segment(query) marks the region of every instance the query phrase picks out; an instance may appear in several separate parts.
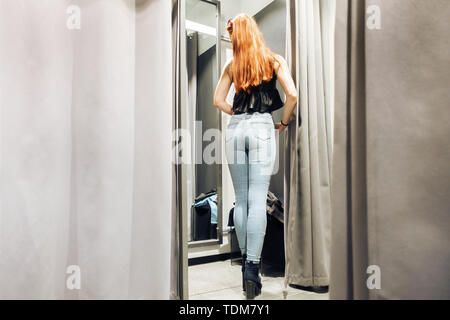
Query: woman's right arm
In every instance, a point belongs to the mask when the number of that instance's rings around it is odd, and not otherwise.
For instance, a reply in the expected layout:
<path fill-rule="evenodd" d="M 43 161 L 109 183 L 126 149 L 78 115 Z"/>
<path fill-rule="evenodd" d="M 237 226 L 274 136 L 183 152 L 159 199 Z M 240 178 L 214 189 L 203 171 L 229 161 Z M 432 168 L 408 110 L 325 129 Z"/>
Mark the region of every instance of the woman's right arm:
<path fill-rule="evenodd" d="M 293 80 L 287 63 L 285 59 L 281 55 L 277 55 L 277 60 L 279 61 L 280 67 L 278 68 L 277 77 L 286 95 L 286 99 L 283 114 L 282 121 L 284 124 L 288 124 L 291 118 L 291 116 L 297 102 L 297 90 L 295 84 Z M 276 125 L 276 126 L 280 133 L 286 128 L 280 123 Z"/>
<path fill-rule="evenodd" d="M 231 86 L 232 82 L 231 78 L 228 72 L 228 70 L 232 60 L 230 59 L 225 65 L 222 71 L 221 77 L 216 87 L 214 97 L 214 106 L 224 112 L 231 115 L 233 114 L 232 106 L 226 101 L 226 97 L 228 93 Z"/>

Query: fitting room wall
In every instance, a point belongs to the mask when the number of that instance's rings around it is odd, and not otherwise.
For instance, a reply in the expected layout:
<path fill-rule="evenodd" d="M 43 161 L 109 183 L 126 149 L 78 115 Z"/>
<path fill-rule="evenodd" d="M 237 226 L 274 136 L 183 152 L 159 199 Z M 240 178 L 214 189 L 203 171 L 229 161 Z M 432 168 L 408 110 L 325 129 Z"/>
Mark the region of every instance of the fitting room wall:
<path fill-rule="evenodd" d="M 271 50 L 283 56 L 285 51 L 286 21 L 286 0 L 275 0 L 254 16 L 255 19 L 259 26 L 267 45 L 268 45 Z M 278 143 L 278 171 L 271 177 L 270 190 L 276 194 L 282 202 L 283 201 L 284 193 L 283 189 L 284 185 L 284 148 L 283 143 Z M 278 122 L 281 120 L 284 107 L 273 113 L 274 122 Z M 277 80 L 277 87 L 283 100 L 284 100 L 284 92 L 279 82 Z M 280 137 L 279 141 L 283 142 L 283 133 Z"/>

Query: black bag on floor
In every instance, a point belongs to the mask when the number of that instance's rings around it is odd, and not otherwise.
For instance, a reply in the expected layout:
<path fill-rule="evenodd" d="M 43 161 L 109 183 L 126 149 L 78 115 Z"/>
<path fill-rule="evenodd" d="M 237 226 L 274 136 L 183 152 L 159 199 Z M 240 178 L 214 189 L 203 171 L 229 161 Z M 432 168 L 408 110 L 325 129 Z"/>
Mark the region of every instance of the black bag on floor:
<path fill-rule="evenodd" d="M 202 193 L 196 197 L 193 205 L 192 206 L 192 219 L 193 233 L 192 237 L 194 242 L 195 241 L 213 239 L 217 239 L 217 223 L 211 224 L 211 209 L 210 205 L 208 201 L 202 201 L 207 198 L 217 194 L 216 189 L 212 189 L 212 190 L 206 193 Z"/>
<path fill-rule="evenodd" d="M 267 226 L 261 257 L 261 274 L 265 276 L 279 277 L 284 276 L 285 266 L 284 232 L 284 211 L 282 203 L 270 190 L 267 197 Z"/>

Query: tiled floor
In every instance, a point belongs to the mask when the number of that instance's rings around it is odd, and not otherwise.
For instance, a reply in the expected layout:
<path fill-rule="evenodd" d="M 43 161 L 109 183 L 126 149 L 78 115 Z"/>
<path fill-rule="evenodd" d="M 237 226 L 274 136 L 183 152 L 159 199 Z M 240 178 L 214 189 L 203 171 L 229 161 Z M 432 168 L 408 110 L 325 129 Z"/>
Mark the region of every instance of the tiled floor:
<path fill-rule="evenodd" d="M 229 260 L 191 266 L 189 266 L 189 299 L 196 300 L 246 300 L 242 290 L 241 265 L 231 265 Z M 283 299 L 283 292 L 284 278 L 261 277 L 263 286 L 261 295 L 256 298 L 256 300 L 274 300 Z M 293 300 L 324 300 L 328 299 L 328 293 L 315 293 L 292 288 L 288 286 L 286 299 Z"/>

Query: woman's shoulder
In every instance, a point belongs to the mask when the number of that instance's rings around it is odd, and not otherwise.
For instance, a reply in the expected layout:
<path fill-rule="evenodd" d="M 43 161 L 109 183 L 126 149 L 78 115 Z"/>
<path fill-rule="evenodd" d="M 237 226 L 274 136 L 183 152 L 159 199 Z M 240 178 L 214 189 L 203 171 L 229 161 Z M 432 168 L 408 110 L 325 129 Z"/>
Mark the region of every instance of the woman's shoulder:
<path fill-rule="evenodd" d="M 279 54 L 275 53 L 274 56 L 275 60 L 274 65 L 274 69 L 277 75 L 279 70 L 282 65 L 287 64 L 287 63 L 283 56 Z"/>

